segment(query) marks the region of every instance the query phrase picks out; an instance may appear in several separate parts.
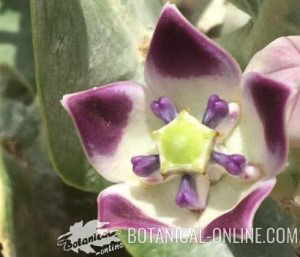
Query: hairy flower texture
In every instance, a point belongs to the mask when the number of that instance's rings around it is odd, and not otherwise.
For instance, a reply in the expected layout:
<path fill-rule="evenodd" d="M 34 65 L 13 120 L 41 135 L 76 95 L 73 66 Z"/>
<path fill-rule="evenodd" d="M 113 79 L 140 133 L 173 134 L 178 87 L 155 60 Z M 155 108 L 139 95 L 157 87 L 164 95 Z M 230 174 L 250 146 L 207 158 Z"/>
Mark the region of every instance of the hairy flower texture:
<path fill-rule="evenodd" d="M 141 228 L 154 230 L 161 228 L 198 228 L 204 240 L 210 238 L 215 228 L 242 231 L 251 228 L 255 212 L 263 200 L 268 196 L 275 184 L 277 175 L 286 165 L 288 148 L 287 131 L 286 125 L 290 115 L 291 106 L 295 103 L 296 90 L 283 79 L 275 79 L 267 74 L 255 72 L 256 65 L 252 62 L 243 76 L 238 65 L 229 54 L 192 26 L 179 12 L 174 5 L 167 4 L 163 9 L 152 39 L 145 65 L 145 87 L 131 81 L 117 82 L 64 96 L 62 103 L 72 118 L 77 129 L 89 161 L 105 179 L 118 183 L 101 192 L 98 198 L 98 219 L 102 222 L 108 222 L 107 229 Z M 278 54 L 263 61 L 260 66 L 286 61 Z"/>

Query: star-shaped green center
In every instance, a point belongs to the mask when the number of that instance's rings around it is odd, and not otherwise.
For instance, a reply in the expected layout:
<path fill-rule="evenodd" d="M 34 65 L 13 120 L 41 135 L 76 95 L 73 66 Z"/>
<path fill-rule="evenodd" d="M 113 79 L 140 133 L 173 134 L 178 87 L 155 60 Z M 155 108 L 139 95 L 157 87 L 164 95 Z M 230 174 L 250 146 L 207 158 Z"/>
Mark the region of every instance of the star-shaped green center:
<path fill-rule="evenodd" d="M 195 118 L 185 111 L 182 111 L 174 120 L 165 126 L 158 130 L 153 132 L 154 137 L 157 143 L 159 151 L 161 168 L 161 173 L 164 174 L 176 172 L 187 172 L 204 173 L 206 164 L 209 159 L 217 132 L 202 124 Z"/>

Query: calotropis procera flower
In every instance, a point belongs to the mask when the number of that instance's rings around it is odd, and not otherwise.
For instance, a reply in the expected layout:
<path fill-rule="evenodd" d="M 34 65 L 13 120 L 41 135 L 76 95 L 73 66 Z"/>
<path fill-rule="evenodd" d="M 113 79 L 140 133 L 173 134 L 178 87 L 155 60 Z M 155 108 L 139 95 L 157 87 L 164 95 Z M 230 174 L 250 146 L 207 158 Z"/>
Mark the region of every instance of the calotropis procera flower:
<path fill-rule="evenodd" d="M 149 229 L 168 228 L 198 228 L 204 238 L 210 237 L 215 227 L 225 230 L 231 228 L 241 232 L 251 228 L 254 215 L 260 204 L 271 191 L 276 181 L 276 175 L 285 167 L 288 149 L 286 131 L 287 113 L 295 91 L 283 83 L 253 72 L 242 75 L 239 67 L 230 55 L 193 27 L 178 11 L 173 5 L 167 4 L 163 9 L 152 39 L 145 65 L 145 87 L 131 81 L 117 82 L 64 96 L 62 103 L 74 121 L 89 161 L 102 176 L 111 181 L 118 183 L 101 192 L 98 198 L 98 220 L 109 223 L 106 228 L 116 229 L 139 228 Z"/>

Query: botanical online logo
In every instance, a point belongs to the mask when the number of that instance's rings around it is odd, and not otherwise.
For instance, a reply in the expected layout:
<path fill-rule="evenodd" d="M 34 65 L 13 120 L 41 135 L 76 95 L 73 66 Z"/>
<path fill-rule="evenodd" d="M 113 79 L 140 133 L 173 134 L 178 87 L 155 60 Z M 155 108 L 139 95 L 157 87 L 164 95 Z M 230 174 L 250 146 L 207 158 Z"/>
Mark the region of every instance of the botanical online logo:
<path fill-rule="evenodd" d="M 72 251 L 76 253 L 84 252 L 87 254 L 95 253 L 97 255 L 101 255 L 106 254 L 124 248 L 120 240 L 117 236 L 115 231 L 108 232 L 106 229 L 102 229 L 106 222 L 99 222 L 96 220 L 92 220 L 84 224 L 82 220 L 71 225 L 68 232 L 58 237 L 57 242 L 57 246 L 61 247 L 65 251 Z"/>

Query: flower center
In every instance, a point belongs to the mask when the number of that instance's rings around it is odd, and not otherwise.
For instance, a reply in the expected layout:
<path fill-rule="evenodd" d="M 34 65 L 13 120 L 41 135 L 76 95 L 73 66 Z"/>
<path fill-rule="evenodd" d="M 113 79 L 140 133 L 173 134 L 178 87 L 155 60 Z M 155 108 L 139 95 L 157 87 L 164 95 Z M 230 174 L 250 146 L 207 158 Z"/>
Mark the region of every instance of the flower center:
<path fill-rule="evenodd" d="M 209 96 L 207 107 L 203 115 L 202 123 L 186 111 L 182 111 L 178 114 L 175 106 L 170 99 L 166 97 L 162 97 L 152 102 L 151 107 L 153 113 L 159 118 L 167 124 L 152 133 L 157 145 L 157 153 L 149 155 L 142 155 L 136 156 L 131 159 L 134 173 L 147 183 L 161 183 L 170 175 L 176 174 L 181 176 L 181 182 L 175 200 L 177 205 L 182 208 L 186 208 L 190 210 L 201 210 L 205 208 L 210 182 L 215 182 L 221 178 L 225 173 L 246 180 L 252 180 L 257 179 L 260 175 L 259 169 L 253 165 L 249 164 L 243 155 L 234 153 L 228 154 L 217 151 L 224 148 L 223 142 L 236 126 L 239 118 L 239 106 L 235 103 L 229 103 L 216 95 Z M 210 172 L 212 165 L 209 164 L 216 164 L 222 167 L 221 171 L 218 169 L 212 169 L 217 175 Z"/>
<path fill-rule="evenodd" d="M 165 175 L 175 172 L 183 172 L 204 173 L 206 164 L 210 158 L 211 151 L 214 144 L 214 139 L 217 134 L 217 132 L 202 124 L 195 118 L 186 111 L 182 111 L 174 120 L 160 129 L 153 132 L 154 139 L 155 139 L 158 146 L 159 155 L 160 157 L 161 173 Z"/>

